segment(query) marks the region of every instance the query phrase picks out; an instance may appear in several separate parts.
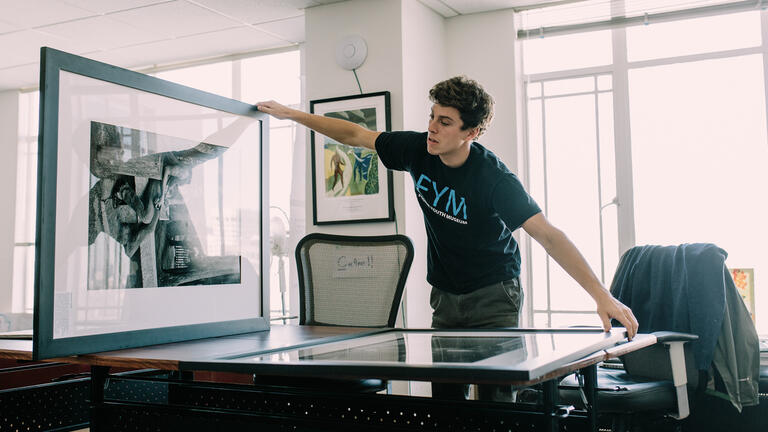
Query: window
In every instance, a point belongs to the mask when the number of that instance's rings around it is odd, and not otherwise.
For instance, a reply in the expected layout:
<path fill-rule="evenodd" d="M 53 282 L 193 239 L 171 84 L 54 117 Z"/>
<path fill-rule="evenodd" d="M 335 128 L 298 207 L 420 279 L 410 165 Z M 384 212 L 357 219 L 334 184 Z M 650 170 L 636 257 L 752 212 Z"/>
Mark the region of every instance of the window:
<path fill-rule="evenodd" d="M 291 106 L 300 105 L 301 82 L 300 71 L 300 55 L 298 49 L 284 52 L 168 70 L 155 73 L 157 77 L 227 97 L 253 103 L 261 100 L 274 99 Z M 37 161 L 38 106 L 39 92 L 21 93 L 19 101 L 19 127 L 15 241 L 12 298 L 12 313 L 33 313 Z M 289 297 L 286 281 L 293 256 L 286 249 L 290 225 L 292 187 L 295 181 L 303 187 L 305 179 L 293 173 L 292 157 L 296 131 L 294 122 L 272 120 L 270 122 L 270 166 L 280 168 L 270 170 L 269 191 L 271 204 L 269 216 L 273 223 L 273 242 L 275 236 L 280 237 L 277 241 L 282 248 L 272 247 L 270 282 L 272 316 L 282 316 L 288 313 L 287 308 Z M 279 219 L 283 229 L 275 231 L 275 218 Z M 302 235 L 303 227 L 297 227 L 295 235 Z"/>
<path fill-rule="evenodd" d="M 19 125 L 17 159 L 17 186 L 15 207 L 16 211 L 15 220 L 13 279 L 11 298 L 11 314 L 29 314 L 33 313 L 35 248 L 36 234 L 36 205 L 38 144 L 38 123 L 39 91 L 34 92 L 20 93 L 19 98 Z"/>
<path fill-rule="evenodd" d="M 559 80 L 546 80 L 529 84 L 528 95 L 530 192 L 541 203 L 548 218 L 571 237 L 592 267 L 604 280 L 615 267 L 614 257 L 617 247 L 615 207 L 609 205 L 615 197 L 612 121 L 613 117 L 611 80 L 609 75 L 602 74 Z M 587 324 L 599 325 L 591 298 L 556 264 L 552 263 L 542 248 L 538 245 L 532 249 L 531 272 L 534 281 L 546 281 L 548 295 L 539 295 L 540 290 L 532 293 L 534 312 L 534 324 L 538 326 L 565 325 L 574 320 Z M 605 255 L 606 250 L 615 252 Z"/>
<path fill-rule="evenodd" d="M 768 333 L 768 296 L 759 281 L 768 279 L 768 265 L 761 260 L 762 246 L 768 239 L 768 200 L 761 191 L 768 182 L 768 137 L 766 131 L 766 81 L 764 40 L 768 40 L 768 29 L 760 25 L 766 11 L 755 10 L 711 16 L 532 39 L 523 41 L 527 110 L 527 160 L 531 193 L 543 206 L 549 218 L 567 233 L 605 284 L 609 286 L 621 252 L 638 244 L 675 244 L 691 242 L 714 242 L 728 252 L 728 267 L 755 269 L 756 323 L 759 333 Z M 534 325 L 598 324 L 593 302 L 534 241 L 529 262 Z M 593 38 L 602 32 L 610 35 L 611 59 L 595 55 L 579 63 L 565 60 L 580 42 L 593 43 L 597 52 L 605 52 L 606 40 Z M 592 46 L 580 46 L 587 52 Z"/>
<path fill-rule="evenodd" d="M 565 37 L 558 37 L 531 39 L 526 42 L 523 65 L 526 74 L 533 74 L 556 70 L 568 70 L 600 65 L 609 65 L 612 61 L 611 32 L 604 30 L 586 33 L 581 33 Z"/>

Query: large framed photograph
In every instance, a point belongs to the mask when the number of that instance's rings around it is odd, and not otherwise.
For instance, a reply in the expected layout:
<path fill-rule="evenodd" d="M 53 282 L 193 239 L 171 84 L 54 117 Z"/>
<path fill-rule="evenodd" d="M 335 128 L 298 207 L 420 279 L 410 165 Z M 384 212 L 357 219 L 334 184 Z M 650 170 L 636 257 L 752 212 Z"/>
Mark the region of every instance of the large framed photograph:
<path fill-rule="evenodd" d="M 314 225 L 390 221 L 394 221 L 394 212 L 392 182 L 392 172 L 386 169 L 374 150 L 346 145 L 312 131 L 311 136 L 312 158 L 313 219 Z M 391 127 L 390 120 L 390 92 L 380 92 L 310 101 L 310 112 L 319 115 L 347 120 L 374 131 L 389 131 Z"/>
<path fill-rule="evenodd" d="M 268 218 L 261 213 L 267 207 L 268 117 L 250 105 L 48 48 L 41 49 L 41 77 L 37 233 L 33 357 L 40 359 L 269 329 L 268 272 Z"/>

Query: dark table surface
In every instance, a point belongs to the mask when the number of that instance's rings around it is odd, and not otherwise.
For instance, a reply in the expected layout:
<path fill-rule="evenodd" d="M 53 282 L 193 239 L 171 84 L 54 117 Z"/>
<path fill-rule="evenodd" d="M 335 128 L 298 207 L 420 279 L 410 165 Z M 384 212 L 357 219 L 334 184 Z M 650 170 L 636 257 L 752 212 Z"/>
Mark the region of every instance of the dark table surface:
<path fill-rule="evenodd" d="M 435 381 L 456 381 L 529 383 L 551 378 L 560 374 L 596 363 L 624 350 L 633 350 L 656 342 L 651 335 L 638 335 L 633 344 L 625 344 L 624 329 L 618 328 L 609 333 L 593 329 L 513 329 L 442 331 L 427 329 L 375 329 L 352 327 L 273 325 L 269 331 L 258 332 L 82 355 L 50 360 L 82 364 L 117 367 L 223 371 L 283 375 L 357 377 Z M 0 340 L 0 358 L 31 359 L 32 340 Z M 437 351 L 433 339 L 449 342 Z"/>

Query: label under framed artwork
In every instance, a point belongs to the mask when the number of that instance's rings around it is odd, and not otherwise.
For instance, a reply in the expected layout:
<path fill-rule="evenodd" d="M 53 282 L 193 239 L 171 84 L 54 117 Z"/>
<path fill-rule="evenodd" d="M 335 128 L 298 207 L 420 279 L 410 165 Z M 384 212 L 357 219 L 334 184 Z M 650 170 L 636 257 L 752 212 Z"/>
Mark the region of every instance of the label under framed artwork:
<path fill-rule="evenodd" d="M 268 329 L 268 258 L 268 218 L 261 214 L 267 206 L 268 117 L 247 104 L 44 47 L 41 52 L 41 103 L 35 301 L 34 358 L 44 358 L 101 351 Z"/>

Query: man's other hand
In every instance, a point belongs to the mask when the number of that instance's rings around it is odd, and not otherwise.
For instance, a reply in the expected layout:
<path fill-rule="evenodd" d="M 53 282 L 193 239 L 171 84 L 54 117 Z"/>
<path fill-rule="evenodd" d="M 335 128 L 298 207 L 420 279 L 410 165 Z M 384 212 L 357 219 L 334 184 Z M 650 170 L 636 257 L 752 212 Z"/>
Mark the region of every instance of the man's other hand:
<path fill-rule="evenodd" d="M 611 318 L 616 319 L 626 328 L 628 339 L 632 339 L 637 333 L 639 325 L 631 309 L 609 294 L 597 302 L 597 312 L 602 322 L 605 331 L 611 330 Z"/>

